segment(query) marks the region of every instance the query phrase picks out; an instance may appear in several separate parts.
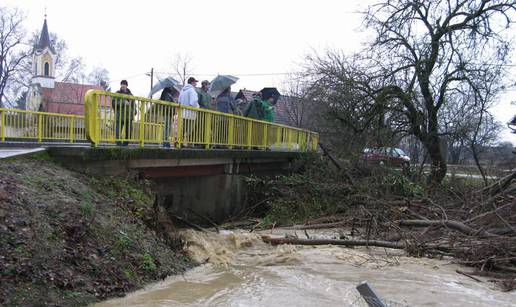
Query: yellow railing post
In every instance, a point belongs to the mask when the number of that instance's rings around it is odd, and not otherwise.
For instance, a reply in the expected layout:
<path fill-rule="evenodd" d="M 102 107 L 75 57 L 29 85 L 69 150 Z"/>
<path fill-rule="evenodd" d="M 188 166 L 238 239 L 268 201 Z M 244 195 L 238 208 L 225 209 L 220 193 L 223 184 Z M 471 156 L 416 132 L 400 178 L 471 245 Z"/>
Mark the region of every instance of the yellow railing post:
<path fill-rule="evenodd" d="M 277 145 L 279 149 L 281 146 L 281 129 L 283 129 L 279 126 L 276 126 L 276 142 L 275 142 Z"/>
<path fill-rule="evenodd" d="M 98 118 L 98 96 L 94 90 L 89 90 L 85 96 L 85 123 L 84 121 L 86 138 L 90 141 L 92 146 L 96 147 L 100 141 L 100 118 Z"/>
<path fill-rule="evenodd" d="M 211 140 L 211 130 L 212 114 L 208 112 L 204 113 L 206 114 L 205 118 L 206 118 L 205 122 L 204 133 L 204 137 L 206 144 L 205 143 L 205 148 L 208 149 L 210 148 Z"/>
<path fill-rule="evenodd" d="M 75 127 L 74 127 L 75 125 L 74 120 L 75 122 L 75 117 L 73 114 L 70 119 L 70 124 L 69 128 L 70 130 L 70 142 L 73 143 L 74 141 L 74 133 Z"/>
<path fill-rule="evenodd" d="M 99 117 L 99 104 L 100 96 L 96 94 L 93 96 L 94 104 L 93 103 L 94 108 L 90 111 L 95 115 L 94 120 L 95 118 L 95 128 L 94 132 L 96 136 L 96 139 L 95 146 L 96 148 L 99 144 L 101 140 L 101 121 L 102 119 L 100 115 Z"/>
<path fill-rule="evenodd" d="M 252 135 L 253 121 L 249 121 L 251 120 L 247 121 L 247 128 L 248 126 L 247 135 L 247 140 L 248 148 L 251 149 L 252 145 Z"/>
<path fill-rule="evenodd" d="M 290 149 L 288 150 L 292 149 L 293 145 L 292 147 L 293 144 L 292 143 L 292 130 L 290 129 L 288 129 L 288 138 L 287 149 Z"/>
<path fill-rule="evenodd" d="M 42 114 L 38 114 L 38 142 L 42 142 L 43 131 L 42 130 Z"/>
<path fill-rule="evenodd" d="M 5 112 L 4 110 L 0 110 L 1 118 L 1 125 L 0 129 L 1 129 L 0 133 L 1 141 L 4 142 L 5 140 L 5 125 L 6 127 L 5 118 Z"/>
<path fill-rule="evenodd" d="M 144 102 L 140 100 L 140 111 L 139 109 L 140 115 L 139 134 L 139 144 L 142 149 L 144 147 L 145 131 L 145 104 Z"/>
<path fill-rule="evenodd" d="M 263 134 L 263 141 L 262 139 L 263 143 L 264 149 L 267 148 L 267 140 L 268 142 L 267 137 L 268 137 L 267 134 L 268 125 L 264 123 Z"/>
<path fill-rule="evenodd" d="M 182 109 L 180 104 L 178 107 L 178 115 L 177 134 L 177 142 L 178 148 L 181 148 L 182 143 L 183 139 L 183 131 Z"/>
<path fill-rule="evenodd" d="M 234 144 L 234 139 L 233 141 L 234 133 L 234 118 L 232 115 L 228 115 L 230 116 L 228 123 L 228 145 L 230 149 L 232 149 Z"/>

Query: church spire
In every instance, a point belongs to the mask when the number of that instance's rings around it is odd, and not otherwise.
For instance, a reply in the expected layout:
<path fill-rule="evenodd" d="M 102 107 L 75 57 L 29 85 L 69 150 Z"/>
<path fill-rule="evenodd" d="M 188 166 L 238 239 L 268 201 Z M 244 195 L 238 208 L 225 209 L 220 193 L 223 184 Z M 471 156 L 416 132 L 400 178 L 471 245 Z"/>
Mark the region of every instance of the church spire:
<path fill-rule="evenodd" d="M 46 16 L 46 11 L 45 13 L 45 18 L 42 30 L 40 36 L 38 44 L 36 49 L 41 50 L 42 50 L 48 47 L 53 53 L 55 53 L 55 49 L 54 51 L 52 44 L 51 46 L 50 36 L 48 30 L 48 28 Z"/>

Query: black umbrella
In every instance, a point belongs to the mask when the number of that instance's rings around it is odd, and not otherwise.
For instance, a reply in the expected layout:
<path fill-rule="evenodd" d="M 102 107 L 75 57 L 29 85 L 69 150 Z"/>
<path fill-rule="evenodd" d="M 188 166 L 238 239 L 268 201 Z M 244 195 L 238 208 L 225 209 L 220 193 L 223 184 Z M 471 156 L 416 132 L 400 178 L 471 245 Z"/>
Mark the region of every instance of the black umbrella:
<path fill-rule="evenodd" d="M 266 100 L 270 98 L 271 96 L 273 99 L 273 104 L 276 104 L 278 100 L 281 95 L 277 89 L 278 88 L 272 87 L 265 87 L 267 88 L 263 88 L 260 92 L 262 93 L 262 99 Z"/>

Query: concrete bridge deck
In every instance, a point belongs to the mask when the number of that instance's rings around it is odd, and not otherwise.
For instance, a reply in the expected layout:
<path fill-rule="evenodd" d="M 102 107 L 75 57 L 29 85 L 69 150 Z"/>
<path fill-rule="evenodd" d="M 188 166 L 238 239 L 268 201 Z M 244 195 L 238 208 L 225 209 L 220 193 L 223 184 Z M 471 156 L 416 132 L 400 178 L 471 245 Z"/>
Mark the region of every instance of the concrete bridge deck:
<path fill-rule="evenodd" d="M 236 174 L 269 171 L 275 172 L 289 170 L 293 161 L 306 157 L 310 153 L 281 151 L 261 151 L 229 149 L 213 149 L 209 150 L 199 149 L 173 149 L 151 148 L 123 147 L 48 147 L 49 154 L 70 168 L 86 173 L 102 175 L 122 175 L 127 173 L 136 172 L 148 178 L 209 175 L 224 174 Z"/>

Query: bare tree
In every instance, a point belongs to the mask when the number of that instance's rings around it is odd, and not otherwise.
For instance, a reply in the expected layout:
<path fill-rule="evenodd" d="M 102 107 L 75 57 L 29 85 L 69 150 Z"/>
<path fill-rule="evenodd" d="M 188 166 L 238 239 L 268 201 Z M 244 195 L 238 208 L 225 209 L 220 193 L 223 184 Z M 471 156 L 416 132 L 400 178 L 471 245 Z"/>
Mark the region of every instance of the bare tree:
<path fill-rule="evenodd" d="M 458 100 L 463 95 L 473 95 L 469 102 L 477 104 L 482 101 L 490 100 L 497 96 L 503 85 L 505 72 L 504 65 L 509 59 L 510 44 L 505 39 L 504 31 L 508 29 L 512 22 L 512 18 L 516 10 L 516 3 L 512 0 L 383 0 L 371 6 L 365 14 L 365 25 L 377 33 L 368 51 L 369 75 L 381 79 L 384 84 L 377 89 L 376 101 L 386 101 L 397 104 L 399 112 L 409 124 L 409 133 L 417 137 L 424 145 L 432 162 L 432 170 L 429 178 L 431 183 L 440 183 L 446 174 L 446 165 L 442 145 L 443 132 L 441 122 L 442 110 L 448 104 Z"/>
<path fill-rule="evenodd" d="M 328 50 L 323 55 L 316 54 L 308 56 L 305 76 L 310 84 L 310 97 L 323 116 L 317 120 L 318 129 L 321 133 L 323 139 L 333 134 L 330 143 L 341 144 L 345 147 L 344 153 L 359 153 L 366 146 L 391 146 L 398 142 L 406 133 L 406 120 L 401 116 L 399 107 L 379 95 L 378 88 L 382 88 L 386 84 L 382 79 L 369 75 L 368 65 L 363 65 L 361 58 L 356 56 L 348 57 L 341 52 L 333 50 Z"/>
<path fill-rule="evenodd" d="M 186 84 L 188 77 L 192 75 L 193 71 L 192 64 L 192 59 L 190 55 L 177 53 L 176 55 L 175 53 L 172 63 L 172 74 L 174 74 L 178 76 L 180 82 L 184 85 Z"/>
<path fill-rule="evenodd" d="M 83 62 L 82 58 L 78 57 L 76 58 L 72 58 L 67 64 L 64 69 L 62 79 L 63 82 L 76 83 L 83 83 L 86 77 L 85 70 L 85 65 Z"/>
<path fill-rule="evenodd" d="M 87 79 L 89 83 L 102 86 L 104 90 L 108 90 L 109 88 L 108 79 L 109 81 L 109 72 L 107 69 L 100 67 L 96 67 L 88 74 Z"/>
<path fill-rule="evenodd" d="M 285 105 L 285 111 L 287 119 L 290 125 L 310 129 L 314 128 L 314 118 L 317 111 L 316 105 L 311 93 L 311 85 L 305 81 L 302 75 L 293 74 L 287 78 L 288 80 L 285 85 L 285 89 L 283 92 L 281 100 Z"/>
<path fill-rule="evenodd" d="M 29 57 L 29 53 L 24 42 L 26 35 L 26 33 L 22 26 L 23 16 L 22 12 L 16 8 L 11 9 L 4 7 L 0 7 L 0 107 L 4 107 L 4 102 L 7 97 L 6 92 L 13 86 L 16 79 L 20 74 L 25 63 Z"/>

